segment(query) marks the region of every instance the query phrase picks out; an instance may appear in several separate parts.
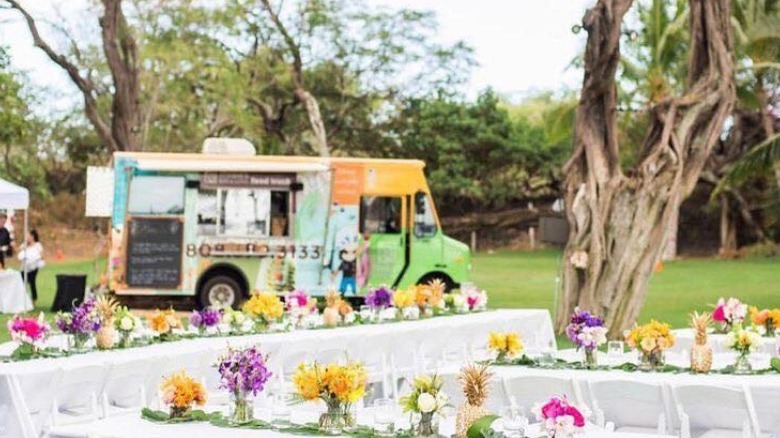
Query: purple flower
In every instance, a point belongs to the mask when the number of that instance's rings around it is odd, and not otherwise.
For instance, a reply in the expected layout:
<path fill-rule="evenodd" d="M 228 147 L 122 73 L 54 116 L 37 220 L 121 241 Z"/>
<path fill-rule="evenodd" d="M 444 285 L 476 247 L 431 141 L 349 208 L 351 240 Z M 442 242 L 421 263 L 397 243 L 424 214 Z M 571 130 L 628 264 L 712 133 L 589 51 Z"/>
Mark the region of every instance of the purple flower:
<path fill-rule="evenodd" d="M 205 308 L 199 311 L 197 310 L 193 311 L 189 318 L 190 325 L 202 329 L 213 327 L 217 326 L 221 321 L 221 313 L 219 309 L 208 307 L 210 308 Z"/>
<path fill-rule="evenodd" d="M 570 319 L 570 323 L 566 328 L 567 337 L 579 348 L 595 349 L 598 345 L 598 343 L 603 335 L 604 330 L 593 330 L 597 328 L 603 328 L 604 324 L 602 318 L 595 316 L 590 312 L 576 307 Z"/>
<path fill-rule="evenodd" d="M 217 366 L 219 372 L 221 376 L 220 387 L 236 394 L 242 393 L 256 395 L 261 392 L 272 375 L 267 366 L 267 359 L 255 346 L 244 350 L 229 350 L 228 354 L 220 360 Z"/>
<path fill-rule="evenodd" d="M 377 289 L 373 289 L 368 292 L 365 298 L 365 303 L 373 310 L 381 310 L 392 306 L 393 294 L 392 290 L 384 286 L 382 286 Z"/>
<path fill-rule="evenodd" d="M 97 332 L 101 326 L 100 319 L 95 308 L 96 302 L 96 298 L 92 296 L 85 300 L 81 305 L 74 307 L 71 313 L 62 313 L 57 316 L 56 321 L 56 325 L 63 333 L 70 334 L 87 334 Z"/>

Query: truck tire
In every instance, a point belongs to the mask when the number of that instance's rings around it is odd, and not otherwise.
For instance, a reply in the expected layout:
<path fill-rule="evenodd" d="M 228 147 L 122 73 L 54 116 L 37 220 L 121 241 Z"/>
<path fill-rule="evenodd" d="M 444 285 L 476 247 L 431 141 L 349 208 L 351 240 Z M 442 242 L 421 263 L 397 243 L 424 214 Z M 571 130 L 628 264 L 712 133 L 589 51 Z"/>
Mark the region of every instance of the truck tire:
<path fill-rule="evenodd" d="M 459 287 L 448 275 L 439 273 L 429 273 L 420 278 L 416 285 L 425 285 L 429 283 L 435 279 L 441 279 L 445 284 L 445 293 L 450 293 L 455 289 Z"/>
<path fill-rule="evenodd" d="M 199 303 L 202 308 L 211 307 L 231 307 L 237 310 L 243 301 L 243 292 L 238 282 L 229 276 L 223 275 L 217 275 L 205 281 L 201 287 L 198 295 Z"/>

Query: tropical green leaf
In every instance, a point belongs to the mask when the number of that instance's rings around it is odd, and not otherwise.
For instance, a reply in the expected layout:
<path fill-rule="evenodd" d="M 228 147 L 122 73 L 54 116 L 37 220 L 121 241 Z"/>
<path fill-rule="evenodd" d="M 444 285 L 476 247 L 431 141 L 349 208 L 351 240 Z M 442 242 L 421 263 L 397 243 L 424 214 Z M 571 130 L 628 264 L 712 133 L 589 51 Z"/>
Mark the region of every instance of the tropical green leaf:
<path fill-rule="evenodd" d="M 487 438 L 490 434 L 485 432 L 491 430 L 491 426 L 494 421 L 499 418 L 497 415 L 490 414 L 482 417 L 473 422 L 467 431 L 467 438 Z"/>

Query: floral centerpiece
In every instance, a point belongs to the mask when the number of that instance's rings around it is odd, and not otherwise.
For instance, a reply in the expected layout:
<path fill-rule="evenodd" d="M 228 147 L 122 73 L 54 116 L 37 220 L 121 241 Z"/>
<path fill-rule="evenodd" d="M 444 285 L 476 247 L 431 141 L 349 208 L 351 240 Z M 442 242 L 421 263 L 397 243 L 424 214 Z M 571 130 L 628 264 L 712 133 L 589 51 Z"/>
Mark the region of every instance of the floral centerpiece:
<path fill-rule="evenodd" d="M 415 301 L 421 313 L 427 316 L 431 315 L 434 308 L 441 308 L 445 305 L 443 297 L 446 289 L 445 283 L 440 279 L 434 279 L 428 283 L 414 286 L 415 294 Z"/>
<path fill-rule="evenodd" d="M 298 289 L 285 295 L 284 300 L 284 304 L 285 310 L 295 326 L 300 326 L 304 319 L 308 316 L 317 313 L 317 302 L 316 298 L 310 297 L 304 290 Z"/>
<path fill-rule="evenodd" d="M 358 362 L 351 361 L 345 364 L 331 364 L 323 366 L 317 363 L 309 364 L 301 363 L 293 377 L 293 383 L 296 389 L 296 397 L 301 401 L 313 401 L 320 400 L 324 401 L 328 410 L 320 416 L 319 423 L 320 428 L 327 433 L 338 434 L 346 427 L 351 427 L 355 425 L 355 421 L 349 408 L 364 397 L 367 383 L 367 374 L 363 365 Z"/>
<path fill-rule="evenodd" d="M 575 308 L 566 331 L 567 336 L 574 344 L 578 350 L 582 349 L 585 354 L 585 365 L 591 368 L 597 366 L 597 357 L 596 353 L 599 347 L 607 342 L 606 334 L 607 330 L 602 319 L 585 310 Z"/>
<path fill-rule="evenodd" d="M 157 309 L 153 315 L 148 318 L 149 327 L 163 339 L 169 338 L 173 336 L 173 330 L 182 328 L 181 320 L 177 317 L 173 309 L 163 310 Z"/>
<path fill-rule="evenodd" d="M 750 313 L 751 321 L 757 326 L 764 328 L 764 336 L 770 337 L 774 337 L 777 332 L 778 326 L 780 326 L 780 309 L 776 308 L 772 309 L 764 309 L 759 311 L 756 307 L 750 307 Z"/>
<path fill-rule="evenodd" d="M 101 327 L 96 334 L 96 344 L 99 349 L 109 349 L 113 347 L 115 342 L 115 337 L 116 331 L 114 325 L 114 320 L 119 304 L 115 297 L 111 296 L 106 292 L 101 292 L 97 297 L 95 307 L 101 323 Z"/>
<path fill-rule="evenodd" d="M 339 323 L 349 324 L 353 323 L 356 319 L 354 311 L 350 303 L 342 298 L 338 291 L 332 290 L 327 292 L 325 301 L 326 306 L 323 312 L 323 321 L 326 326 L 331 327 L 337 326 Z"/>
<path fill-rule="evenodd" d="M 452 293 L 444 295 L 444 299 L 445 305 L 451 312 L 456 313 L 464 313 L 468 311 L 468 306 L 465 297 L 460 293 Z"/>
<path fill-rule="evenodd" d="M 242 311 L 238 311 L 228 307 L 224 309 L 222 315 L 221 322 L 228 325 L 230 332 L 235 334 L 242 333 L 244 330 L 245 323 L 247 322 L 247 316 Z"/>
<path fill-rule="evenodd" d="M 197 328 L 201 335 L 205 334 L 208 332 L 215 332 L 222 319 L 222 313 L 220 309 L 212 307 L 207 307 L 200 310 L 195 310 L 190 314 L 189 321 L 190 326 Z"/>
<path fill-rule="evenodd" d="M 675 345 L 675 337 L 671 331 L 669 324 L 659 322 L 655 320 L 651 320 L 651 322 L 642 326 L 637 325 L 632 329 L 625 333 L 625 341 L 628 346 L 633 349 L 639 351 L 640 355 L 640 360 L 639 369 L 643 371 L 649 371 L 657 369 L 664 365 L 664 352 Z"/>
<path fill-rule="evenodd" d="M 50 326 L 46 322 L 42 311 L 37 318 L 29 316 L 25 317 L 17 315 L 7 321 L 7 326 L 9 333 L 11 339 L 21 345 L 13 352 L 13 357 L 23 358 L 27 358 L 35 356 L 43 346 L 51 330 Z"/>
<path fill-rule="evenodd" d="M 393 305 L 400 310 L 401 314 L 404 319 L 415 319 L 419 318 L 419 308 L 417 305 L 417 289 L 415 285 L 408 288 L 396 290 L 393 296 Z"/>
<path fill-rule="evenodd" d="M 721 323 L 721 332 L 724 333 L 731 331 L 732 327 L 737 324 L 741 324 L 747 316 L 748 306 L 742 303 L 739 299 L 733 298 L 724 299 L 720 297 L 712 314 L 712 320 L 717 323 Z"/>
<path fill-rule="evenodd" d="M 169 418 L 171 419 L 187 417 L 194 405 L 203 406 L 206 401 L 206 393 L 202 383 L 190 376 L 184 371 L 178 371 L 165 378 L 160 388 L 162 395 L 163 403 L 169 406 Z"/>
<path fill-rule="evenodd" d="M 141 326 L 141 321 L 134 315 L 131 312 L 125 305 L 117 308 L 114 319 L 114 328 L 119 334 L 120 339 L 119 343 L 122 348 L 126 348 L 130 346 L 130 341 L 132 333 L 139 329 Z"/>
<path fill-rule="evenodd" d="M 385 286 L 381 286 L 376 289 L 370 289 L 365 298 L 365 304 L 377 315 L 386 309 L 392 307 L 393 303 L 393 290 Z"/>
<path fill-rule="evenodd" d="M 449 406 L 449 397 L 442 391 L 443 381 L 438 375 L 429 376 L 425 374 L 414 379 L 412 392 L 400 399 L 400 403 L 404 411 L 416 415 L 418 419 L 412 421 L 412 431 L 415 436 L 420 437 L 428 437 L 437 436 L 438 432 L 438 428 L 435 419 L 436 414 L 440 414 L 445 407 Z"/>
<path fill-rule="evenodd" d="M 266 384 L 272 375 L 267 366 L 267 358 L 255 346 L 242 350 L 229 350 L 226 356 L 220 358 L 217 367 L 221 377 L 220 387 L 229 391 L 233 400 L 231 420 L 237 424 L 249 422 L 253 419 L 253 410 L 252 401 L 255 396 L 264 390 Z"/>
<path fill-rule="evenodd" d="M 749 354 L 758 351 L 762 345 L 762 338 L 756 331 L 744 329 L 740 326 L 736 326 L 732 331 L 727 334 L 724 343 L 726 347 L 737 352 L 738 355 L 734 365 L 734 370 L 735 374 L 747 374 L 752 371 L 752 367 L 749 361 Z"/>
<path fill-rule="evenodd" d="M 57 326 L 61 332 L 70 335 L 73 343 L 73 349 L 77 351 L 84 350 L 86 344 L 89 340 L 101 327 L 101 323 L 99 315 L 96 308 L 96 297 L 90 296 L 79 305 L 74 307 L 71 313 L 58 313 L 55 321 Z"/>
<path fill-rule="evenodd" d="M 507 360 L 515 357 L 523 352 L 524 345 L 518 333 L 509 333 L 491 332 L 489 335 L 488 344 L 488 348 L 497 353 L 496 362 L 502 363 L 507 362 Z"/>
<path fill-rule="evenodd" d="M 548 437 L 561 438 L 566 438 L 582 431 L 586 424 L 585 419 L 589 412 L 584 408 L 578 407 L 570 403 L 566 397 L 560 397 L 556 396 L 543 404 L 538 404 L 533 407 L 532 411 L 541 423 L 542 432 L 546 432 Z"/>
<path fill-rule="evenodd" d="M 461 293 L 464 298 L 469 311 L 483 310 L 487 307 L 488 297 L 486 291 L 478 289 L 475 285 L 471 285 L 463 286 L 461 289 Z"/>
<path fill-rule="evenodd" d="M 260 292 L 254 294 L 242 307 L 243 311 L 248 315 L 253 318 L 256 324 L 260 328 L 266 328 L 272 323 L 277 321 L 284 313 L 285 307 L 283 303 L 277 295 L 269 292 Z"/>

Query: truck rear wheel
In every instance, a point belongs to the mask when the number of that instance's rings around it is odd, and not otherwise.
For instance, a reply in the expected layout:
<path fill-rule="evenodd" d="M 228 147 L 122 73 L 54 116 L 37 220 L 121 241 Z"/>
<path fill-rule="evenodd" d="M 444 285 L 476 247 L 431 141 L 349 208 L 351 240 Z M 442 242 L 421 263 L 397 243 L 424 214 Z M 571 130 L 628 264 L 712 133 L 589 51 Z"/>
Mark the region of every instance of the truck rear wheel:
<path fill-rule="evenodd" d="M 455 289 L 459 287 L 448 275 L 439 273 L 428 273 L 421 278 L 417 283 L 419 285 L 426 285 L 436 279 L 443 281 L 445 285 L 445 293 L 450 293 Z"/>
<path fill-rule="evenodd" d="M 243 300 L 241 287 L 235 279 L 225 275 L 217 275 L 207 280 L 202 286 L 199 292 L 199 302 L 202 307 L 218 307 L 222 308 L 227 307 L 238 308 Z"/>

